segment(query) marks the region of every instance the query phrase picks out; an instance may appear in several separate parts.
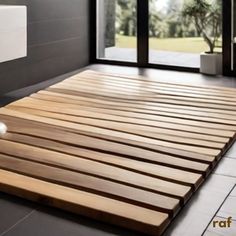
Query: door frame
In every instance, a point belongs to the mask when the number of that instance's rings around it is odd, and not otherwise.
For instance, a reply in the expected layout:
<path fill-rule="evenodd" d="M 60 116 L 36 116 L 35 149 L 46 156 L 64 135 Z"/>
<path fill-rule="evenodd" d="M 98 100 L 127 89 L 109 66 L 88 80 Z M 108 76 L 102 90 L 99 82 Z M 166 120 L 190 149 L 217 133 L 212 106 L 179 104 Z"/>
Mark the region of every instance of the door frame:
<path fill-rule="evenodd" d="M 223 75 L 229 76 L 233 76 L 235 75 L 235 71 L 232 70 L 232 55 L 233 57 L 232 50 L 232 26 L 232 1 L 235 1 L 233 0 L 223 0 L 223 44 Z"/>
<path fill-rule="evenodd" d="M 113 60 L 105 59 L 98 59 L 97 56 L 97 0 L 90 0 L 89 5 L 90 3 L 90 63 L 107 64 L 114 65 L 151 68 L 180 71 L 191 72 L 199 73 L 199 69 L 187 67 L 166 65 L 149 63 L 149 4 L 149 0 L 137 0 L 137 62 L 130 62 Z M 231 70 L 231 27 L 229 23 L 231 20 L 231 0 L 222 0 L 222 4 L 223 28 L 223 44 L 222 48 L 223 52 L 223 71 L 224 75 L 232 75 Z"/>

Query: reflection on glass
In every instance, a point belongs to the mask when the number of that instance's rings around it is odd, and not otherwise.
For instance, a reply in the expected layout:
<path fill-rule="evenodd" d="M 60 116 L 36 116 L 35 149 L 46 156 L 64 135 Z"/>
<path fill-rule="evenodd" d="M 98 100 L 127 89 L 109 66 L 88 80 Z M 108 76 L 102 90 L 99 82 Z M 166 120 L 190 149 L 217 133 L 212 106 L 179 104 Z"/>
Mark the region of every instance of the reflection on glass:
<path fill-rule="evenodd" d="M 200 53 L 210 51 L 210 44 L 206 42 L 209 40 L 216 45 L 213 51 L 221 51 L 222 45 L 221 34 L 222 36 L 222 25 L 221 27 L 222 17 L 221 9 L 222 0 L 149 0 L 149 45 L 150 49 L 149 54 L 149 63 L 199 68 L 200 64 Z M 197 9 L 200 10 L 202 14 L 197 15 Z M 199 2 L 206 5 L 200 6 Z"/>
<path fill-rule="evenodd" d="M 136 62 L 137 60 L 137 1 L 135 0 L 97 0 L 97 58 L 102 59 L 116 60 L 123 61 L 129 61 Z"/>

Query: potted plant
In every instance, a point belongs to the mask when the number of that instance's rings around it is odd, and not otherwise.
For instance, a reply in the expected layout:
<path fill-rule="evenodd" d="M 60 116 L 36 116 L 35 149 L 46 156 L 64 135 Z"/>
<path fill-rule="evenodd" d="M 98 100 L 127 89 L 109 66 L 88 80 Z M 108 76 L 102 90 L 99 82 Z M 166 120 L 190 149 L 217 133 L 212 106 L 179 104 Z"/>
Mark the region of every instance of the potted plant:
<path fill-rule="evenodd" d="M 214 0 L 214 2 L 210 2 L 206 0 L 185 0 L 183 7 L 182 14 L 185 20 L 193 22 L 195 26 L 198 35 L 202 36 L 205 41 L 209 47 L 209 51 L 201 53 L 200 58 L 200 71 L 201 73 L 214 75 L 222 73 L 222 53 L 214 52 L 218 41 L 221 36 L 222 28 L 221 30 L 222 15 L 220 1 L 218 0 Z"/>

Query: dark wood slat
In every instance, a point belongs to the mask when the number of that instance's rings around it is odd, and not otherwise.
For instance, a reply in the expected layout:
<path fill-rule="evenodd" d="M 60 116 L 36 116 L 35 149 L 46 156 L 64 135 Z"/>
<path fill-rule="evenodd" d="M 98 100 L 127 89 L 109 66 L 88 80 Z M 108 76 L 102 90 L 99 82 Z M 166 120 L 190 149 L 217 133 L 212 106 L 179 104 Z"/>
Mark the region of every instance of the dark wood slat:
<path fill-rule="evenodd" d="M 35 136 L 44 138 L 48 138 L 59 141 L 78 146 L 86 147 L 91 149 L 102 150 L 107 152 L 112 153 L 116 152 L 124 155 L 128 155 L 135 156 L 139 157 L 142 153 L 144 154 L 142 158 L 148 157 L 147 160 L 153 161 L 157 158 L 163 157 L 162 154 L 168 154 L 167 156 L 169 159 L 169 154 L 175 156 L 186 159 L 191 160 L 207 163 L 212 163 L 216 160 L 216 156 L 205 155 L 197 153 L 190 152 L 182 150 L 178 150 L 178 156 L 175 149 L 162 147 L 162 146 L 143 144 L 142 143 L 129 140 L 117 139 L 110 137 L 101 138 L 98 133 L 97 136 L 100 138 L 96 138 L 94 133 L 85 135 L 81 132 L 75 133 L 73 129 L 58 126 L 54 125 L 50 125 L 43 123 L 39 122 L 10 116 L 2 115 L 0 113 L 0 118 L 8 127 L 9 131 L 23 134 L 27 134 Z M 52 133 L 57 135 L 51 135 Z M 145 152 L 142 152 L 144 148 Z M 155 151 L 156 155 L 153 155 Z M 146 152 L 147 151 L 153 151 L 151 152 Z M 22 124 L 19 126 L 18 124 Z"/>
<path fill-rule="evenodd" d="M 156 208 L 159 204 L 157 198 L 160 197 L 159 201 L 164 201 L 169 211 L 175 211 L 174 208 L 178 207 L 178 200 L 176 201 L 175 198 L 183 200 L 189 197 L 190 193 L 189 187 L 172 183 L 166 181 L 158 180 L 153 183 L 146 183 L 142 189 L 142 185 L 127 186 L 122 184 L 113 182 L 96 177 L 49 166 L 23 160 L 11 156 L 0 154 L 0 168 L 5 170 L 10 171 L 46 181 L 64 186 L 86 191 L 110 198 L 124 201 L 145 207 L 149 204 L 151 209 L 154 204 L 150 202 L 145 206 L 145 198 L 149 199 L 151 196 L 151 201 L 155 201 Z M 154 194 L 156 193 L 162 193 L 161 190 L 167 195 L 174 197 L 172 198 Z"/>
<path fill-rule="evenodd" d="M 202 180 L 202 176 L 199 174 L 189 172 L 159 165 L 151 165 L 142 166 L 144 163 L 136 164 L 135 169 L 143 175 L 141 175 L 132 171 L 128 171 L 118 167 L 114 167 L 106 164 L 95 162 L 91 160 L 87 160 L 68 155 L 53 151 L 47 150 L 40 148 L 28 145 L 11 142 L 4 140 L 0 140 L 0 145 L 2 145 L 2 149 L 0 151 L 2 153 L 12 156 L 20 157 L 28 160 L 36 162 L 40 162 L 44 164 L 54 165 L 60 168 L 64 168 L 70 170 L 91 175 L 98 176 L 102 178 L 108 179 L 115 182 L 121 182 L 130 184 L 134 184 L 142 179 L 142 180 L 153 184 L 157 180 L 154 178 L 161 179 L 186 185 L 198 187 Z M 132 165 L 132 161 L 129 161 L 131 167 Z"/>
<path fill-rule="evenodd" d="M 140 169 L 136 167 L 136 165 L 140 167 L 141 164 L 143 169 L 150 168 L 156 164 L 160 164 L 164 166 L 174 167 L 180 169 L 181 169 L 206 175 L 209 171 L 209 164 L 200 163 L 198 162 L 185 160 L 180 158 L 176 158 L 172 156 L 163 155 L 153 152 L 141 149 L 135 148 L 138 151 L 133 153 L 129 152 L 129 156 L 125 156 L 119 153 L 115 154 L 109 154 L 79 147 L 77 147 L 70 145 L 54 141 L 44 138 L 40 138 L 27 135 L 18 134 L 14 133 L 7 133 L 3 138 L 7 140 L 15 142 L 43 148 L 83 158 L 96 161 L 101 163 L 108 164 L 122 168 L 140 173 Z"/>
<path fill-rule="evenodd" d="M 2 170 L 0 170 L 0 182 L 2 191 L 35 201 L 82 215 L 98 220 L 139 231 L 146 234 L 155 235 L 160 235 L 167 226 L 170 221 L 167 214 L 134 205 L 124 202 L 108 198 L 94 194 L 58 185 L 25 176 Z"/>
<path fill-rule="evenodd" d="M 101 128 L 96 127 L 92 127 L 88 125 L 79 124 L 48 118 L 31 115 L 24 113 L 19 112 L 4 108 L 0 109 L 0 114 L 4 114 L 20 118 L 22 117 L 27 120 L 33 120 L 42 123 L 50 124 L 51 125 L 55 125 L 66 128 L 71 129 L 75 132 L 92 133 L 95 135 L 93 136 L 105 137 L 110 136 L 118 139 L 129 140 L 142 143 L 145 145 L 151 144 L 152 145 L 159 145 L 168 148 L 172 148 L 176 149 L 176 153 L 178 153 L 178 150 L 185 150 L 196 153 L 208 155 L 219 156 L 223 150 L 217 149 L 198 147 L 196 147 L 163 141 L 153 139 L 139 136 L 137 135 L 124 133 L 118 131 L 108 130 Z"/>
<path fill-rule="evenodd" d="M 41 100 L 60 102 L 68 104 L 72 104 L 85 105 L 88 109 L 91 106 L 95 107 L 106 108 L 105 110 L 113 112 L 120 111 L 125 111 L 130 113 L 135 112 L 135 114 L 140 116 L 143 119 L 150 119 L 150 117 L 148 116 L 162 114 L 167 116 L 180 117 L 191 119 L 198 120 L 208 120 L 208 118 L 212 118 L 219 119 L 223 121 L 231 120 L 236 121 L 236 114 L 234 115 L 221 114 L 216 111 L 215 113 L 211 112 L 205 112 L 198 110 L 198 111 L 182 109 L 184 108 L 182 106 L 180 110 L 178 107 L 170 107 L 160 106 L 164 104 L 158 104 L 158 106 L 150 107 L 150 109 L 146 109 L 147 107 L 143 105 L 137 104 L 131 104 L 127 105 L 126 103 L 115 103 L 111 101 L 104 101 L 96 99 L 88 98 L 84 97 L 52 93 L 48 91 L 41 91 L 32 95 L 29 97 L 35 98 Z M 155 110 L 151 110 L 152 107 Z"/>
<path fill-rule="evenodd" d="M 209 148 L 222 149 L 224 150 L 228 143 L 228 142 L 223 143 L 207 141 L 204 140 L 194 139 L 187 137 L 178 137 L 178 131 L 176 131 L 176 134 L 167 135 L 164 131 L 160 132 L 159 130 L 154 127 L 142 126 L 130 123 L 119 123 L 119 119 L 114 121 L 97 119 L 97 117 L 101 118 L 96 112 L 93 116 L 89 113 L 84 113 L 84 116 L 81 116 L 81 112 L 76 112 L 79 110 L 64 110 L 60 113 L 62 110 L 55 111 L 54 107 L 45 106 L 46 108 L 39 106 L 40 110 L 36 109 L 14 106 L 15 105 L 8 107 L 18 111 L 23 112 L 34 115 L 66 121 L 94 126 L 108 129 L 113 130 L 125 132 L 150 138 L 153 138 L 157 140 L 168 141 L 175 143 L 183 144 L 187 144 L 192 146 L 209 147 Z"/>
<path fill-rule="evenodd" d="M 228 138 L 233 136 L 233 126 L 211 123 L 207 122 L 193 121 L 182 119 L 171 118 L 159 116 L 155 116 L 155 120 L 156 122 L 149 120 L 138 119 L 134 116 L 130 117 L 132 118 L 124 117 L 123 120 L 130 123 L 134 123 L 139 124 L 153 126 L 170 127 L 175 130 L 181 130 L 198 133 L 209 134 Z M 26 98 L 21 100 L 14 103 L 13 106 L 29 107 L 30 108 L 46 109 L 50 107 L 56 111 L 64 110 L 65 111 L 71 111 L 73 109 L 79 113 L 80 106 L 75 105 L 71 104 L 69 108 L 65 107 L 64 104 L 54 102 L 44 101 L 44 102 L 34 99 L 30 98 Z M 112 115 L 104 114 L 99 114 L 99 117 L 105 117 L 108 121 L 110 116 L 110 119 L 116 120 L 119 118 L 122 122 L 122 112 L 116 114 L 118 117 Z M 9 105 L 10 108 L 13 105 Z"/>
<path fill-rule="evenodd" d="M 54 141 L 31 136 L 13 133 L 7 133 L 2 139 L 15 142 L 43 148 L 50 150 L 59 152 L 83 158 L 118 167 L 142 173 L 145 169 L 147 174 L 151 175 L 150 168 L 156 164 L 160 164 L 164 166 L 173 167 L 191 172 L 203 174 L 207 174 L 209 170 L 209 165 L 193 161 L 190 161 L 179 158 L 176 158 L 172 156 L 162 155 L 162 158 L 156 158 L 155 159 L 156 153 L 137 148 L 138 151 L 140 151 L 139 155 L 134 152 L 132 157 L 130 152 L 128 157 L 118 153 L 119 154 L 114 155 L 105 153 L 79 147 L 77 147 Z M 143 156 L 147 157 L 151 155 L 155 158 L 151 159 L 144 158 Z M 138 170 L 135 168 L 136 164 L 142 168 Z"/>

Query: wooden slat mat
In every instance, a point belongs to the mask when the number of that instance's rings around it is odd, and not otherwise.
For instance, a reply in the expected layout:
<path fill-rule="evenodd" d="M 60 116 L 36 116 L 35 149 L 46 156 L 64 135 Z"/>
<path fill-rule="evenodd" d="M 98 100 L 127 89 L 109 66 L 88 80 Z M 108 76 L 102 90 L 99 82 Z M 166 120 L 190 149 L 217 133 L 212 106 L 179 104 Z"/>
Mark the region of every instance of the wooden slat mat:
<path fill-rule="evenodd" d="M 66 80 L 29 96 L 0 109 L 0 121 L 5 122 L 8 127 L 8 133 L 0 138 L 0 190 L 12 194 L 28 199 L 90 217 L 95 219 L 152 235 L 160 235 L 203 182 L 223 155 L 235 140 L 236 122 L 236 90 L 231 88 L 195 86 L 180 84 L 164 83 L 154 79 L 107 74 L 90 71 L 85 71 Z"/>

